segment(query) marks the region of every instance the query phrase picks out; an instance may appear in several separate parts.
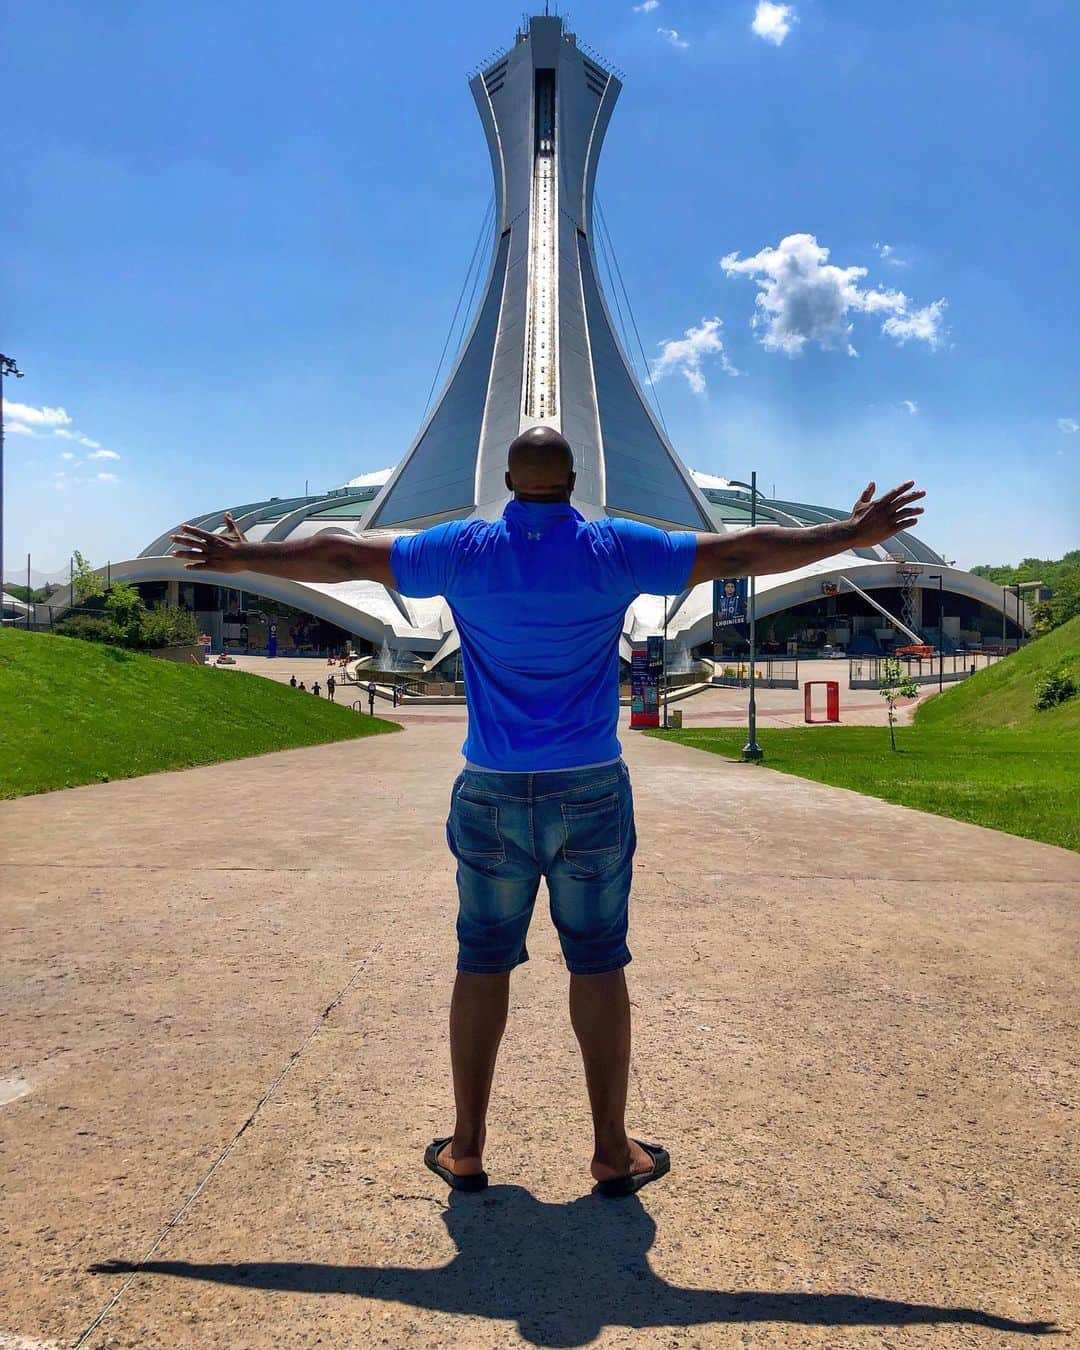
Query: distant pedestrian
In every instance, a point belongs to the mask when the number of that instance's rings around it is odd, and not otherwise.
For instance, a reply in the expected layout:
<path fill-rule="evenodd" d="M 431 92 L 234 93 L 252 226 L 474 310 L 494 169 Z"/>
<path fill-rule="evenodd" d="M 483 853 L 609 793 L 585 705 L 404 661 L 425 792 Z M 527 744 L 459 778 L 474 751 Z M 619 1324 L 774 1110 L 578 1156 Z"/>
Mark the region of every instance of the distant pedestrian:
<path fill-rule="evenodd" d="M 319 682 L 316 680 L 313 684 L 312 693 L 317 697 L 319 697 L 321 693 L 320 686 Z"/>
<path fill-rule="evenodd" d="M 306 692 L 306 687 L 303 681 L 301 681 L 298 687 L 300 691 Z"/>
<path fill-rule="evenodd" d="M 294 673 L 290 678 L 289 683 L 291 687 L 295 689 L 297 686 L 297 679 Z"/>
<path fill-rule="evenodd" d="M 398 701 L 398 688 L 396 684 L 392 686 L 392 707 L 396 708 Z"/>
<path fill-rule="evenodd" d="M 327 678 L 326 682 L 327 696 L 330 701 L 335 701 L 336 681 L 334 675 L 330 674 Z"/>
<path fill-rule="evenodd" d="M 374 681 L 368 681 L 367 690 L 370 716 L 374 714 L 374 708 L 376 693 L 376 685 Z"/>

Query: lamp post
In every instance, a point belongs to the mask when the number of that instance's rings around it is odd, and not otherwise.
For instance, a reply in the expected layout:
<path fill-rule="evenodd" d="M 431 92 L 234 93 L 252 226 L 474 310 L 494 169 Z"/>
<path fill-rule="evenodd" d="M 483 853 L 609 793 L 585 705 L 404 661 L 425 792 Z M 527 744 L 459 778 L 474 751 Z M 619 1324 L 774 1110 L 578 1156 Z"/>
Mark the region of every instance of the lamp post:
<path fill-rule="evenodd" d="M 938 658 L 939 672 L 939 695 L 943 690 L 943 669 L 944 647 L 943 612 L 943 574 L 930 574 L 927 579 L 931 581 L 936 580 L 938 584 L 939 602 L 938 612 L 939 622 L 938 626 L 939 630 Z"/>
<path fill-rule="evenodd" d="M 3 481 L 4 459 L 3 404 L 3 380 L 5 376 L 17 378 L 23 378 L 24 373 L 18 368 L 14 359 L 0 353 L 0 583 L 2 583 L 3 570 Z"/>
<path fill-rule="evenodd" d="M 762 760 L 764 752 L 756 741 L 756 579 L 752 574 L 749 579 L 749 633 L 750 653 L 748 715 L 748 740 L 742 751 L 743 759 L 749 761 Z M 758 494 L 756 484 L 756 471 L 752 471 L 750 485 L 730 480 L 737 486 L 749 486 L 751 497 L 751 528 L 756 527 L 756 499 Z"/>
<path fill-rule="evenodd" d="M 1022 647 L 1022 636 L 1023 630 L 1021 620 L 1021 583 L 1015 582 L 1012 588 L 1015 592 L 1016 602 L 1017 645 L 1017 651 Z"/>
<path fill-rule="evenodd" d="M 663 616 L 662 675 L 663 699 L 663 720 L 662 725 L 664 729 L 669 729 L 668 708 L 668 683 L 667 660 L 668 626 L 668 598 L 665 594 L 663 598 L 664 609 Z"/>

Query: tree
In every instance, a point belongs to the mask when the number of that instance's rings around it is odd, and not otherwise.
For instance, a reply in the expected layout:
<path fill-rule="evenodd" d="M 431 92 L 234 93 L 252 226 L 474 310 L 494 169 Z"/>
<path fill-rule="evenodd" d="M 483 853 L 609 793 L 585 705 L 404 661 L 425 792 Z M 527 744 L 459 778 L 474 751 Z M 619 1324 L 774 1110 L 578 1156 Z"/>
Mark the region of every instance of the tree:
<path fill-rule="evenodd" d="M 27 604 L 39 603 L 46 598 L 43 593 L 23 585 L 11 583 L 5 583 L 3 590 L 8 595 Z"/>
<path fill-rule="evenodd" d="M 74 570 L 74 599 L 81 603 L 89 599 L 101 597 L 104 593 L 104 587 L 100 578 L 95 571 L 92 564 L 76 549 L 73 554 Z"/>
<path fill-rule="evenodd" d="M 1059 626 L 1080 612 L 1080 550 L 1071 550 L 1058 560 L 1027 558 L 1017 565 L 978 565 L 971 568 L 973 574 L 984 578 L 999 586 L 1006 587 L 1019 583 L 1038 581 L 1043 583 L 1049 593 L 1049 598 L 1034 603 L 1032 612 L 1035 630 L 1040 635 Z"/>
<path fill-rule="evenodd" d="M 105 600 L 105 611 L 108 617 L 124 633 L 124 645 L 136 647 L 141 644 L 143 633 L 143 622 L 146 615 L 146 610 L 136 587 L 127 582 L 117 582 L 110 588 Z"/>
<path fill-rule="evenodd" d="M 896 719 L 895 704 L 902 698 L 918 697 L 918 686 L 914 678 L 903 670 L 899 661 L 895 659 L 886 659 L 883 664 L 879 692 L 888 703 L 888 721 L 892 751 L 896 751 L 895 728 Z"/>
<path fill-rule="evenodd" d="M 1080 563 L 1064 566 L 1058 574 L 1050 603 L 1053 615 L 1054 626 L 1058 626 L 1080 614 Z"/>

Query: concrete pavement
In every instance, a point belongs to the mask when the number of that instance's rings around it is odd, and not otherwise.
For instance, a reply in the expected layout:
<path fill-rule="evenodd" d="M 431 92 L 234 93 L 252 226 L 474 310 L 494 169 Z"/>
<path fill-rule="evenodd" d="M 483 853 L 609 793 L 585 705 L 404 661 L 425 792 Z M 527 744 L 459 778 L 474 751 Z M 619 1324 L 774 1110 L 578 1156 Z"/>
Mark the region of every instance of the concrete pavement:
<path fill-rule="evenodd" d="M 887 706 L 876 690 L 847 689 L 848 662 L 831 660 L 804 660 L 799 663 L 800 677 L 805 680 L 836 680 L 839 684 L 841 723 L 845 725 L 887 725 Z M 746 721 L 748 691 L 717 686 L 671 703 L 683 712 L 684 726 L 736 726 Z M 292 674 L 309 688 L 317 678 L 325 691 L 326 661 L 309 658 L 271 658 L 238 655 L 233 666 L 219 668 L 223 671 L 241 670 L 286 684 Z M 762 688 L 757 691 L 757 716 L 760 726 L 792 727 L 805 725 L 802 689 Z M 461 704 L 407 704 L 394 710 L 380 697 L 376 713 L 409 724 L 467 724 L 467 709 Z M 342 684 L 337 690 L 337 702 L 350 706 L 359 699 L 362 711 L 367 712 L 366 688 Z M 911 719 L 918 699 L 899 702 L 897 712 L 903 722 Z M 824 697 L 820 689 L 814 716 L 824 717 Z M 920 691 L 923 698 L 936 694 L 936 686 L 926 686 Z"/>
<path fill-rule="evenodd" d="M 542 904 L 529 941 L 533 960 L 514 977 L 511 1020 L 495 1085 L 487 1164 L 494 1184 L 482 1197 L 452 1197 L 419 1163 L 423 1145 L 451 1120 L 444 1019 L 452 976 L 453 882 L 441 831 L 462 728 L 429 722 L 391 738 L 342 743 L 0 804 L 3 939 L 0 962 L 0 1136 L 3 1178 L 0 1350 L 16 1345 L 157 1346 L 999 1346 L 1022 1341 L 1052 1319 L 1074 1336 L 1079 1324 L 1077 1135 L 1078 857 L 1056 849 L 626 733 L 641 831 L 629 972 L 636 1017 L 633 1129 L 672 1148 L 673 1175 L 630 1201 L 601 1202 L 588 1195 L 589 1132 L 580 1067 L 565 1011 L 566 978 Z"/>

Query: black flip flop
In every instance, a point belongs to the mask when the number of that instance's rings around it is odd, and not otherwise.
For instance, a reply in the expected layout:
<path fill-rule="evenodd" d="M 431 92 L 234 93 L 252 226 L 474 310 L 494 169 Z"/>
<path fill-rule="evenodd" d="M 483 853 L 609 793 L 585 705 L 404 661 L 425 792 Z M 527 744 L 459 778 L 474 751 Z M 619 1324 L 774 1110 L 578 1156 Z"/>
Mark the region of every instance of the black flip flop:
<path fill-rule="evenodd" d="M 451 1140 L 452 1136 L 437 1138 L 425 1149 L 424 1164 L 454 1190 L 465 1192 L 476 1192 L 488 1187 L 488 1177 L 485 1171 L 469 1175 L 457 1175 L 438 1162 L 438 1155 Z"/>
<path fill-rule="evenodd" d="M 662 1146 L 635 1140 L 638 1145 L 648 1153 L 653 1160 L 653 1166 L 649 1171 L 637 1173 L 598 1182 L 594 1188 L 594 1194 L 610 1198 L 627 1196 L 636 1192 L 649 1183 L 658 1179 L 670 1171 L 670 1155 Z"/>

